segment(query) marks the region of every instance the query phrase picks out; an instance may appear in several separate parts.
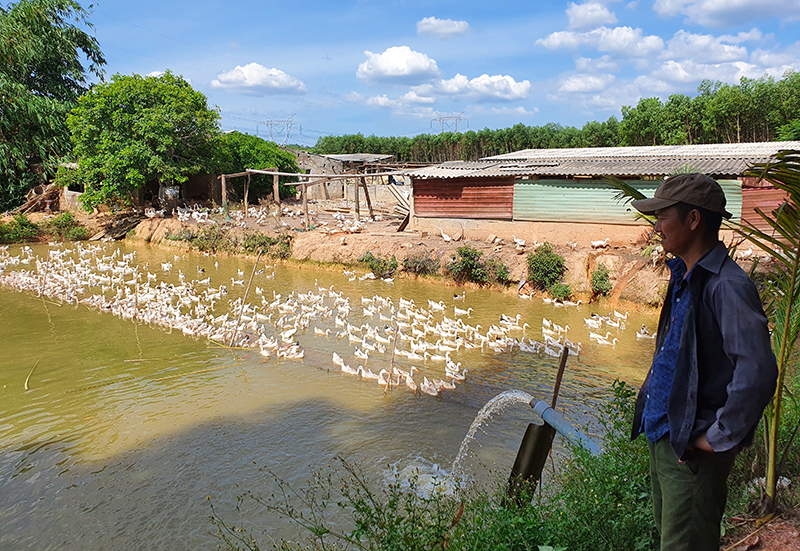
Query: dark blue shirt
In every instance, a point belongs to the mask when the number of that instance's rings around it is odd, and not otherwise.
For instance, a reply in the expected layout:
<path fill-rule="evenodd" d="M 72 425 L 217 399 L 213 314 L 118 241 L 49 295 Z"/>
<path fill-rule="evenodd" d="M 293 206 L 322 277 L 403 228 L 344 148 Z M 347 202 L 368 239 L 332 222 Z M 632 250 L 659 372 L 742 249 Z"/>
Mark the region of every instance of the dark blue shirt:
<path fill-rule="evenodd" d="M 671 271 L 671 280 L 674 285 L 672 295 L 668 298 L 671 302 L 671 312 L 668 330 L 666 336 L 660 349 L 655 356 L 651 370 L 649 387 L 643 415 L 643 430 L 649 441 L 654 442 L 661 438 L 669 432 L 668 413 L 668 404 L 674 378 L 677 363 L 686 311 L 691 299 L 689 285 L 690 274 L 686 276 L 686 266 L 682 259 L 676 258 L 666 262 Z"/>

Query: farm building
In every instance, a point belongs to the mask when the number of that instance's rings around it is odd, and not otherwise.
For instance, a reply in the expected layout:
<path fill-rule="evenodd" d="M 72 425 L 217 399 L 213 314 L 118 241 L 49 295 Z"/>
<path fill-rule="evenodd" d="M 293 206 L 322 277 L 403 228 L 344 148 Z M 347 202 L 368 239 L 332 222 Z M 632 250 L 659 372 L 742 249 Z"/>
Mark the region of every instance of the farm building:
<path fill-rule="evenodd" d="M 800 141 L 734 144 L 526 150 L 482 159 L 475 162 L 452 161 L 412 171 L 413 205 L 412 227 L 419 230 L 453 230 L 473 239 L 481 239 L 492 234 L 503 236 L 512 233 L 535 240 L 570 241 L 570 236 L 586 235 L 608 237 L 619 244 L 629 244 L 639 238 L 642 228 L 632 207 L 614 199 L 618 192 L 602 179 L 610 176 L 622 179 L 649 197 L 667 175 L 680 171 L 700 171 L 718 180 L 727 196 L 727 208 L 735 221 L 757 221 L 756 207 L 767 210 L 783 202 L 784 194 L 772 187 L 742 175 L 751 164 L 764 162 L 781 149 L 800 149 Z M 563 223 L 569 223 L 572 230 L 566 231 Z"/>

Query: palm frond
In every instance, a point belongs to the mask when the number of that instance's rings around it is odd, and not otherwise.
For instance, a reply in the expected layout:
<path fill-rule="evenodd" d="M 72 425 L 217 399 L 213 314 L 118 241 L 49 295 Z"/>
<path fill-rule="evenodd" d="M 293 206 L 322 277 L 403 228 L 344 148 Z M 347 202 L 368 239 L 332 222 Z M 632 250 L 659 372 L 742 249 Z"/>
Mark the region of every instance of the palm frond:
<path fill-rule="evenodd" d="M 603 178 L 604 183 L 619 191 L 613 198 L 617 203 L 628 204 L 633 201 L 647 198 L 643 193 L 619 178 L 612 176 L 607 176 Z M 637 213 L 635 219 L 638 220 L 644 220 L 653 226 L 655 225 L 655 217 Z"/>

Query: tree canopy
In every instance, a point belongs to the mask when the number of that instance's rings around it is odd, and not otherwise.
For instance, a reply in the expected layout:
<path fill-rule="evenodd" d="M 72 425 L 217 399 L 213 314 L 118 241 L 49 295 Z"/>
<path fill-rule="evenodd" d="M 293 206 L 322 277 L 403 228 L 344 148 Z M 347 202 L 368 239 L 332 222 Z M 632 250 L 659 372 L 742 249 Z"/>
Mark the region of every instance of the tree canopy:
<path fill-rule="evenodd" d="M 66 123 L 67 113 L 74 107 L 76 99 L 88 89 L 93 77 L 102 78 L 105 61 L 95 38 L 85 31 L 92 27 L 88 20 L 88 12 L 73 0 L 22 0 L 5 8 L 0 7 L 0 115 L 0 209 L 4 210 L 17 204 L 28 189 L 37 182 L 39 176 L 34 168 L 41 163 L 43 173 L 51 174 L 62 156 L 70 151 L 69 132 Z"/>
<path fill-rule="evenodd" d="M 295 156 L 279 147 L 278 145 L 255 136 L 234 131 L 221 135 L 218 141 L 215 163 L 216 172 L 227 174 L 241 172 L 248 168 L 253 169 L 264 169 L 277 167 L 280 172 L 298 172 Z M 251 178 L 250 189 L 254 192 L 251 197 L 270 195 L 272 191 L 273 181 L 272 176 L 254 174 Z M 295 190 L 291 187 L 282 185 L 279 192 L 282 197 L 294 194 Z M 280 182 L 287 182 L 294 177 L 281 177 Z"/>
<path fill-rule="evenodd" d="M 86 189 L 81 199 L 86 207 L 94 207 L 99 204 L 116 205 L 129 204 L 133 195 L 149 181 L 171 184 L 184 183 L 191 174 L 213 170 L 214 142 L 219 132 L 217 124 L 219 114 L 207 106 L 207 97 L 193 89 L 186 80 L 169 72 L 159 76 L 113 75 L 111 82 L 100 84 L 81 97 L 67 119 L 78 164 L 78 175 Z"/>
<path fill-rule="evenodd" d="M 634 106 L 622 106 L 622 121 L 613 116 L 604 122 L 589 121 L 580 128 L 551 123 L 540 126 L 517 125 L 506 129 L 471 131 L 460 133 L 422 134 L 412 138 L 351 135 L 321 137 L 312 151 L 324 154 L 360 153 L 393 154 L 398 162 L 440 162 L 452 160 L 471 160 L 525 149 L 673 145 L 713 143 L 731 143 L 796 139 L 800 134 L 800 73 L 788 72 L 779 81 L 767 76 L 757 79 L 742 78 L 738 85 L 706 80 L 701 83 L 695 97 L 674 93 L 665 102 L 656 97 L 643 98 Z"/>

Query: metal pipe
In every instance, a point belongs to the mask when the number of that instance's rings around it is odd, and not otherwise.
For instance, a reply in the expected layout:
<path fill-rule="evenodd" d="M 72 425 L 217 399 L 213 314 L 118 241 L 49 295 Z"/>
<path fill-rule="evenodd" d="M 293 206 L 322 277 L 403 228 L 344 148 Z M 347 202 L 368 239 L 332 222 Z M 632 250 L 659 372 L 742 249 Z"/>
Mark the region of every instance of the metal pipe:
<path fill-rule="evenodd" d="M 574 444 L 582 447 L 589 451 L 594 455 L 599 455 L 602 451 L 600 446 L 580 431 L 576 429 L 559 413 L 553 409 L 550 405 L 543 401 L 539 401 L 535 402 L 531 400 L 530 405 L 539 416 L 548 424 L 553 427 L 556 431 L 570 442 Z"/>

